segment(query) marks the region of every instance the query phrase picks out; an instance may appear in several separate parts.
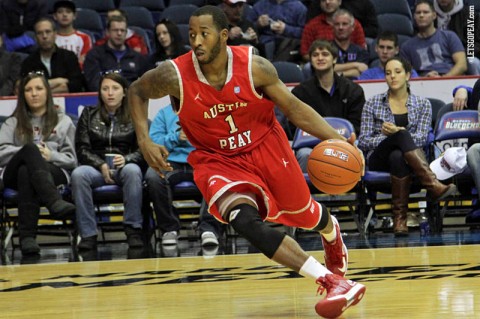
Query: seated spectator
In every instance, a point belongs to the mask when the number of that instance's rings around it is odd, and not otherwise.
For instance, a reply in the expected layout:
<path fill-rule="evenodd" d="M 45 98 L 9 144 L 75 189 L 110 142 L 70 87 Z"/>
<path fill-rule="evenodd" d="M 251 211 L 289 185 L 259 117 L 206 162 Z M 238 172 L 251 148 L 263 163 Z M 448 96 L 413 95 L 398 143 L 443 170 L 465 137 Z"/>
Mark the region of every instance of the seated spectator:
<path fill-rule="evenodd" d="M 0 36 L 4 34 L 5 47 L 7 51 L 14 51 L 26 53 L 31 53 L 34 48 L 35 50 L 35 41 L 25 32 L 34 30 L 34 24 L 41 18 L 47 16 L 48 10 L 45 0 L 4 0 L 0 2 Z"/>
<path fill-rule="evenodd" d="M 0 96 L 7 96 L 14 95 L 14 91 L 15 83 L 20 76 L 21 62 L 21 58 L 19 54 L 6 51 L 3 46 L 3 40 L 0 35 Z"/>
<path fill-rule="evenodd" d="M 466 5 L 464 0 L 433 0 L 433 4 L 437 15 L 437 27 L 441 30 L 450 30 L 456 33 L 459 37 L 466 51 L 468 63 L 468 74 L 480 75 L 480 15 L 476 12 L 470 13 L 469 5 Z M 473 41 L 471 46 L 469 47 L 467 39 L 468 39 L 470 33 Z"/>
<path fill-rule="evenodd" d="M 366 37 L 373 38 L 377 38 L 378 26 L 377 16 L 375 12 L 375 8 L 373 4 L 370 0 L 341 0 L 340 8 L 350 11 L 359 22 L 363 29 Z M 307 23 L 314 18 L 323 12 L 321 8 L 321 1 L 317 0 L 313 0 L 308 7 L 307 19 Z"/>
<path fill-rule="evenodd" d="M 376 53 L 377 53 L 380 65 L 376 67 L 370 67 L 362 73 L 358 78 L 358 80 L 366 80 L 381 79 L 385 79 L 385 73 L 384 69 L 386 61 L 393 57 L 398 55 L 399 51 L 398 38 L 396 34 L 392 32 L 388 31 L 383 31 L 379 36 L 376 41 L 375 48 Z M 411 74 L 411 78 L 415 78 L 419 76 L 416 71 L 412 69 Z"/>
<path fill-rule="evenodd" d="M 433 6 L 428 0 L 418 0 L 415 6 L 414 17 L 416 25 L 418 29 L 418 34 L 404 43 L 401 48 L 400 52 L 403 57 L 408 60 L 420 76 L 433 77 L 463 75 L 467 70 L 467 65 L 465 51 L 463 46 L 459 38 L 454 32 L 447 30 L 439 30 L 435 28 L 434 24 L 436 16 Z"/>
<path fill-rule="evenodd" d="M 171 105 L 169 105 L 160 110 L 156 116 L 149 130 L 149 134 L 154 143 L 165 146 L 169 153 L 168 158 L 168 162 L 174 171 L 164 172 L 165 177 L 161 177 L 154 169 L 148 168 L 145 178 L 146 183 L 156 216 L 157 225 L 162 235 L 162 245 L 177 245 L 181 224 L 175 208 L 168 195 L 176 185 L 184 181 L 189 181 L 193 182 L 193 170 L 187 161 L 187 157 L 194 148 L 188 141 L 184 132 L 178 124 L 178 116 L 174 111 Z M 205 216 L 204 223 L 211 224 L 210 233 L 204 235 L 202 231 L 201 236 L 203 240 L 209 239 L 211 244 L 219 245 L 218 238 L 221 224 L 212 217 L 209 213 L 210 217 Z M 201 223 L 200 228 L 206 228 Z"/>
<path fill-rule="evenodd" d="M 80 92 L 84 91 L 84 86 L 85 80 L 80 67 L 77 56 L 71 51 L 60 48 L 55 44 L 56 39 L 55 24 L 50 18 L 42 18 L 34 25 L 35 33 L 35 37 L 39 48 L 29 55 L 23 62 L 21 68 L 21 72 L 23 76 L 32 71 L 42 71 L 47 78 L 53 93 L 67 93 Z"/>
<path fill-rule="evenodd" d="M 308 51 L 313 41 L 317 39 L 323 39 L 333 41 L 334 39 L 334 28 L 333 15 L 339 8 L 342 0 L 320 0 L 321 13 L 306 24 L 301 36 L 301 54 L 304 60 L 308 61 Z M 359 21 L 354 18 L 354 24 L 350 38 L 351 42 L 363 48 L 366 48 L 366 43 L 364 31 Z"/>
<path fill-rule="evenodd" d="M 263 46 L 261 46 L 259 42 L 257 30 L 252 22 L 248 20 L 243 18 L 244 6 L 247 1 L 245 0 L 224 0 L 220 5 L 226 16 L 228 20 L 229 26 L 229 38 L 227 41 L 227 45 L 250 45 L 256 47 L 258 51 L 263 53 Z"/>
<path fill-rule="evenodd" d="M 145 42 L 144 38 L 131 29 L 127 28 L 125 43 L 133 50 L 143 55 L 149 55 L 147 44 Z M 125 18 L 128 24 L 128 19 L 127 15 L 125 11 L 121 9 L 116 8 L 108 11 L 107 14 L 107 21 L 111 19 L 114 16 L 121 16 Z M 104 38 L 97 40 L 95 43 L 96 46 L 100 46 L 104 44 L 108 41 L 108 30 L 106 30 L 106 34 Z"/>
<path fill-rule="evenodd" d="M 149 58 L 151 68 L 152 67 L 156 67 L 160 63 L 168 59 L 173 59 L 179 56 L 188 52 L 189 50 L 183 43 L 181 35 L 179 30 L 176 24 L 169 20 L 166 19 L 162 20 L 156 25 L 155 30 L 156 37 L 155 38 L 155 52 L 152 53 Z"/>
<path fill-rule="evenodd" d="M 262 45 L 273 42 L 275 47 L 273 60 L 278 61 L 290 61 L 295 62 L 300 60 L 297 53 L 300 47 L 300 40 L 305 23 L 306 13 L 307 9 L 301 1 L 297 0 L 260 0 L 255 3 L 247 18 L 256 26 L 260 37 L 259 40 Z"/>
<path fill-rule="evenodd" d="M 143 189 L 143 174 L 146 170 L 147 166 L 139 149 L 134 128 L 130 116 L 126 93 L 127 95 L 128 82 L 120 74 L 113 72 L 101 76 L 98 93 L 98 107 L 85 107 L 77 124 L 75 139 L 75 148 L 78 158 L 78 166 L 72 173 L 72 195 L 77 208 L 76 212 L 77 226 L 81 240 L 78 246 L 79 251 L 88 251 L 95 250 L 97 246 L 97 225 L 92 194 L 93 188 L 108 184 L 116 184 L 122 186 L 124 197 L 124 211 L 123 222 L 129 248 L 136 248 L 143 247 L 143 234 L 142 230 L 143 218 L 142 211 Z M 115 154 L 113 161 L 115 169 L 111 169 L 106 161 L 106 153 Z"/>
<path fill-rule="evenodd" d="M 24 77 L 21 83 L 17 105 L 11 117 L 7 119 L 0 129 L 0 165 L 3 169 L 3 182 L 6 187 L 18 190 L 18 227 L 21 251 L 23 255 L 39 253 L 40 249 L 36 241 L 37 227 L 41 206 L 45 205 L 49 211 L 52 218 L 62 220 L 75 218 L 75 206 L 61 198 L 57 190 L 57 185 L 68 184 L 69 180 L 68 171 L 73 169 L 76 164 L 76 157 L 74 147 L 75 126 L 70 118 L 63 113 L 59 113 L 53 102 L 52 91 L 45 77 L 39 73 L 32 73 Z"/>
<path fill-rule="evenodd" d="M 324 40 L 315 40 L 312 44 L 309 53 L 311 66 L 314 71 L 315 76 L 300 84 L 292 90 L 293 94 L 310 106 L 323 117 L 337 117 L 349 120 L 353 125 L 358 136 L 360 129 L 360 122 L 362 110 L 365 100 L 363 89 L 359 85 L 348 79 L 337 75 L 334 71 L 334 67 L 338 54 L 337 48 L 329 42 Z M 312 150 L 311 148 L 301 148 L 296 155 L 297 159 L 303 172 L 306 172 L 308 158 Z M 291 130 L 293 131 L 297 128 L 291 124 Z"/>
<path fill-rule="evenodd" d="M 452 184 L 447 186 L 439 182 L 430 168 L 422 149 L 426 143 L 432 120 L 431 106 L 428 99 L 411 94 L 408 83 L 411 73 L 411 67 L 407 61 L 400 57 L 393 57 L 385 63 L 385 77 L 388 87 L 388 91 L 374 96 L 365 103 L 362 113 L 360 135 L 358 141 L 358 147 L 366 153 L 367 166 L 369 170 L 389 172 L 391 176 L 392 194 L 392 209 L 394 220 L 394 236 L 408 236 L 407 220 L 408 204 L 413 172 L 427 190 L 427 197 L 434 202 L 445 198 L 456 192 L 456 187 Z"/>
<path fill-rule="evenodd" d="M 351 36 L 354 29 L 354 18 L 352 14 L 346 10 L 340 9 L 333 14 L 334 32 L 334 38 L 333 43 L 339 51 L 337 60 L 334 68 L 335 72 L 352 79 L 356 79 L 364 71 L 368 68 L 369 56 L 368 52 L 360 46 L 351 43 Z"/>
<path fill-rule="evenodd" d="M 84 72 L 89 91 L 98 91 L 102 72 L 120 70 L 123 77 L 130 83 L 134 81 L 148 69 L 148 63 L 144 56 L 135 51 L 126 44 L 127 26 L 127 21 L 125 17 L 113 15 L 107 22 L 107 36 L 108 40 L 102 45 L 93 47 L 87 54 L 84 64 Z"/>
<path fill-rule="evenodd" d="M 480 80 L 477 80 L 474 85 L 473 88 L 468 86 L 462 85 L 455 87 L 452 94 L 454 98 L 452 108 L 455 111 L 461 110 L 465 109 L 476 110 L 480 101 Z"/>
<path fill-rule="evenodd" d="M 470 169 L 476 187 L 478 192 L 478 199 L 476 202 L 476 208 L 480 208 L 480 141 L 470 146 L 467 152 L 467 162 L 468 166 Z"/>
<path fill-rule="evenodd" d="M 76 18 L 76 7 L 74 2 L 69 0 L 62 0 L 55 2 L 53 17 L 58 26 L 55 44 L 62 49 L 70 50 L 75 53 L 78 59 L 80 66 L 83 67 L 83 63 L 87 52 L 92 48 L 92 39 L 86 33 L 76 30 L 73 26 L 74 21 Z"/>

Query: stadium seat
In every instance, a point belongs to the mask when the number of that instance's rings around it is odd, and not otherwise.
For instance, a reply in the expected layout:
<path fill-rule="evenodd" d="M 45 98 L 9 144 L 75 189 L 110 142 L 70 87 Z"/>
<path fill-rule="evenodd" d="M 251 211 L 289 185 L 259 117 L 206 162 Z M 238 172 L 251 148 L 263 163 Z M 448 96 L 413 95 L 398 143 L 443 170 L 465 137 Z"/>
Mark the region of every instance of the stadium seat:
<path fill-rule="evenodd" d="M 478 112 L 474 110 L 457 111 L 447 112 L 439 117 L 435 128 L 434 135 L 433 148 L 438 148 L 438 152 L 432 152 L 438 154 L 450 147 L 458 146 L 468 148 L 468 139 L 480 139 L 480 134 Z M 472 200 L 477 192 L 473 179 L 469 170 L 467 168 L 465 171 L 443 182 L 446 183 L 453 182 L 459 191 L 459 195 L 446 200 L 442 208 L 435 216 L 433 226 L 437 231 L 441 231 L 443 227 L 443 218 L 448 211 L 458 211 L 465 207 L 450 206 L 449 203 L 454 202 L 454 203 Z"/>
<path fill-rule="evenodd" d="M 439 99 L 433 98 L 428 98 L 429 102 L 430 101 L 432 109 L 432 127 L 434 128 L 436 125 L 437 117 L 440 110 L 446 105 L 444 101 Z"/>
<path fill-rule="evenodd" d="M 197 6 L 198 7 L 204 6 L 206 4 L 206 0 L 171 0 L 169 6 L 184 5 L 188 4 Z"/>
<path fill-rule="evenodd" d="M 179 30 L 180 34 L 182 38 L 182 43 L 189 46 L 189 25 L 187 24 L 177 24 L 177 26 Z"/>
<path fill-rule="evenodd" d="M 372 4 L 374 5 L 376 14 L 379 15 L 389 13 L 393 13 L 403 15 L 407 17 L 412 22 L 412 13 L 409 5 L 406 0 L 371 0 Z"/>
<path fill-rule="evenodd" d="M 150 48 L 152 45 L 152 38 L 153 40 L 155 35 L 154 31 L 155 25 L 151 12 L 147 9 L 143 7 L 135 6 L 131 6 L 127 7 L 122 7 L 122 10 L 124 10 L 128 18 L 128 23 L 129 27 L 137 27 L 143 29 L 147 34 L 150 41 Z"/>
<path fill-rule="evenodd" d="M 164 0 L 120 0 L 119 8 L 124 9 L 122 8 L 127 7 L 134 6 L 143 7 L 149 10 L 155 23 L 159 20 L 161 13 L 165 8 L 165 4 Z"/>
<path fill-rule="evenodd" d="M 192 13 L 198 9 L 198 7 L 194 5 L 190 4 L 186 4 L 182 5 L 171 5 L 164 10 L 161 15 L 161 19 L 168 19 L 171 21 L 175 22 L 177 24 L 189 24 L 189 20 Z"/>
<path fill-rule="evenodd" d="M 104 0 L 100 1 L 84 0 L 74 0 L 74 2 L 77 8 L 90 9 L 95 11 L 101 16 L 103 25 L 105 26 L 106 16 L 108 11 L 112 9 L 116 8 L 114 1 L 115 0 Z"/>
<path fill-rule="evenodd" d="M 77 29 L 86 30 L 92 33 L 96 40 L 103 38 L 104 28 L 101 17 L 94 9 L 80 8 L 77 11 L 77 16 L 74 22 L 74 27 Z"/>
<path fill-rule="evenodd" d="M 279 77 L 282 82 L 287 83 L 301 83 L 304 79 L 304 75 L 302 70 L 300 66 L 293 62 L 281 61 L 277 61 L 272 63 L 277 71 Z"/>
<path fill-rule="evenodd" d="M 150 54 L 154 51 L 152 51 L 153 45 L 153 39 L 152 39 L 150 34 L 144 29 L 140 27 L 131 25 L 133 26 L 129 26 L 130 29 L 143 38 L 145 43 L 147 46 L 148 54 Z"/>
<path fill-rule="evenodd" d="M 394 32 L 398 35 L 404 35 L 410 37 L 414 35 L 413 24 L 411 20 L 404 15 L 393 13 L 386 13 L 377 15 L 377 17 L 379 28 L 379 32 L 388 31 Z"/>

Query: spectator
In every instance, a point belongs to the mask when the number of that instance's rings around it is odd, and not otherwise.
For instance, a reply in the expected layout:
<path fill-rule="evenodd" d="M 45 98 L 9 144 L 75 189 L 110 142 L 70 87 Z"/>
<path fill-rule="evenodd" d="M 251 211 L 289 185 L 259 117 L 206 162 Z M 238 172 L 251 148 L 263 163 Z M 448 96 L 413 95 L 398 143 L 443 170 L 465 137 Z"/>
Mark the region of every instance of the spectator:
<path fill-rule="evenodd" d="M 85 107 L 76 126 L 75 147 L 78 158 L 79 166 L 72 172 L 72 193 L 77 209 L 76 213 L 78 230 L 81 238 L 78 248 L 81 252 L 95 250 L 97 246 L 97 228 L 95 210 L 92 195 L 92 189 L 106 184 L 116 184 L 121 186 L 124 194 L 124 216 L 123 221 L 128 244 L 130 248 L 143 247 L 142 228 L 143 219 L 142 212 L 142 194 L 143 172 L 147 169 L 146 164 L 139 150 L 126 96 L 128 83 L 120 74 L 113 72 L 102 75 L 100 80 L 98 94 L 98 107 Z M 113 162 L 116 169 L 111 171 L 105 157 L 107 153 L 115 154 Z"/>
<path fill-rule="evenodd" d="M 386 61 L 393 57 L 398 55 L 399 51 L 398 38 L 396 34 L 392 32 L 388 31 L 383 31 L 379 36 L 376 41 L 375 48 L 380 63 L 379 66 L 374 67 L 370 67 L 362 73 L 358 78 L 358 80 L 366 80 L 381 79 L 385 79 L 385 73 L 384 68 Z M 411 74 L 411 78 L 415 78 L 419 76 L 416 71 L 412 69 Z"/>
<path fill-rule="evenodd" d="M 299 58 L 297 53 L 300 47 L 300 40 L 305 23 L 306 13 L 307 9 L 300 0 L 259 0 L 253 5 L 253 9 L 246 18 L 255 24 L 260 36 L 259 40 L 262 45 L 269 43 L 274 43 L 274 53 L 273 60 L 280 61 L 291 61 L 296 62 Z"/>
<path fill-rule="evenodd" d="M 20 77 L 21 58 L 19 54 L 15 53 L 7 52 L 3 47 L 3 40 L 0 35 L 0 96 L 9 96 L 14 94 L 14 89 L 16 80 Z"/>
<path fill-rule="evenodd" d="M 45 77 L 39 73 L 31 73 L 24 77 L 21 84 L 17 105 L 13 113 L 0 128 L 0 166 L 4 168 L 3 173 L 3 181 L 5 186 L 18 191 L 18 227 L 21 251 L 23 255 L 36 254 L 41 250 L 36 241 L 37 227 L 41 205 L 45 205 L 48 209 L 52 218 L 61 220 L 68 219 L 73 219 L 75 212 L 75 205 L 63 200 L 57 191 L 57 185 L 68 184 L 69 180 L 68 170 L 74 169 L 76 162 L 74 146 L 75 127 L 71 119 L 63 113 L 59 113 L 53 102 L 52 92 Z"/>
<path fill-rule="evenodd" d="M 334 71 L 334 67 L 338 54 L 337 48 L 329 42 L 324 40 L 315 40 L 312 45 L 309 51 L 310 61 L 311 66 L 314 71 L 315 76 L 295 87 L 291 92 L 301 100 L 310 106 L 323 117 L 337 117 L 349 120 L 353 125 L 358 137 L 360 130 L 360 122 L 362 110 L 365 100 L 363 89 L 359 85 L 348 79 L 337 75 Z M 303 172 L 306 172 L 308 158 L 312 150 L 311 148 L 301 148 L 296 155 L 297 159 Z M 296 129 L 292 124 L 291 126 L 292 131 Z"/>
<path fill-rule="evenodd" d="M 404 43 L 400 51 L 402 56 L 409 61 L 420 76 L 433 77 L 463 75 L 467 69 L 466 57 L 463 45 L 458 37 L 453 31 L 445 30 L 437 30 L 434 25 L 436 14 L 432 4 L 427 0 L 418 0 L 415 6 L 414 17 L 418 30 L 418 34 Z"/>
<path fill-rule="evenodd" d="M 35 48 L 35 41 L 25 32 L 34 30 L 34 24 L 41 18 L 47 16 L 47 10 L 46 1 L 40 0 L 4 0 L 0 2 L 0 35 L 4 34 L 5 47 L 7 51 L 15 51 L 29 53 Z"/>
<path fill-rule="evenodd" d="M 253 23 L 248 20 L 243 18 L 244 6 L 247 1 L 245 0 L 224 0 L 224 2 L 220 4 L 220 6 L 224 12 L 227 17 L 229 25 L 229 38 L 227 42 L 228 45 L 250 45 L 255 47 L 260 51 L 258 52 L 263 52 L 263 48 L 259 44 L 258 34 L 256 29 Z"/>
<path fill-rule="evenodd" d="M 480 141 L 470 146 L 467 152 L 467 162 L 468 166 L 470 169 L 476 187 L 478 192 L 478 199 L 476 202 L 476 209 L 480 208 Z"/>
<path fill-rule="evenodd" d="M 143 55 L 147 55 L 149 54 L 147 45 L 144 38 L 131 29 L 127 27 L 127 32 L 125 42 L 130 48 L 139 53 Z M 116 8 L 114 9 L 110 9 L 107 13 L 107 21 L 109 20 L 114 16 L 121 16 L 125 18 L 128 24 L 128 19 L 127 15 L 125 11 L 121 9 Z M 96 46 L 100 46 L 104 44 L 108 41 L 108 29 L 105 37 L 96 41 L 95 44 Z"/>
<path fill-rule="evenodd" d="M 392 210 L 394 217 L 394 230 L 395 236 L 404 236 L 408 235 L 407 220 L 408 202 L 413 172 L 427 190 L 427 196 L 433 201 L 440 200 L 453 194 L 456 190 L 455 185 L 451 184 L 447 186 L 439 182 L 429 167 L 422 149 L 426 144 L 432 120 L 431 106 L 428 99 L 411 94 L 408 83 L 411 73 L 411 67 L 407 61 L 400 57 L 393 57 L 385 63 L 385 76 L 389 91 L 374 96 L 366 102 L 362 112 L 361 125 L 361 133 L 358 140 L 358 146 L 366 153 L 367 167 L 371 170 L 389 172 L 391 176 L 392 194 Z"/>
<path fill-rule="evenodd" d="M 320 5 L 323 13 L 321 13 L 306 24 L 301 37 L 301 54 L 306 62 L 308 59 L 308 51 L 313 41 L 317 39 L 324 39 L 330 41 L 334 41 L 334 28 L 333 15 L 339 8 L 342 0 L 320 0 Z M 364 31 L 359 21 L 354 18 L 354 24 L 351 36 L 351 42 L 363 48 L 366 48 L 366 43 Z"/>
<path fill-rule="evenodd" d="M 155 29 L 156 38 L 155 36 L 155 52 L 151 54 L 149 58 L 151 67 L 156 67 L 160 63 L 168 59 L 172 59 L 177 57 L 188 52 L 189 50 L 183 43 L 181 35 L 179 30 L 176 24 L 168 19 L 161 20 L 156 26 Z"/>
<path fill-rule="evenodd" d="M 62 93 L 83 92 L 85 80 L 80 68 L 77 56 L 71 51 L 60 48 L 55 44 L 56 34 L 54 21 L 49 18 L 41 18 L 34 26 L 36 39 L 38 44 L 38 49 L 29 55 L 23 62 L 21 68 L 22 76 L 33 71 L 43 71 L 53 92 L 51 93 Z"/>
<path fill-rule="evenodd" d="M 135 51 L 126 44 L 127 26 L 127 21 L 125 17 L 113 15 L 107 22 L 107 40 L 105 44 L 92 48 L 87 54 L 84 65 L 84 72 L 88 85 L 89 91 L 98 91 L 102 72 L 116 70 L 120 70 L 123 77 L 130 83 L 135 80 L 147 70 L 147 61 L 141 54 Z"/>
<path fill-rule="evenodd" d="M 480 80 L 477 80 L 474 85 L 473 88 L 468 86 L 463 85 L 459 85 L 453 89 L 453 94 L 454 98 L 452 108 L 455 111 L 464 109 L 468 109 L 473 110 L 477 109 L 480 101 Z"/>
<path fill-rule="evenodd" d="M 451 30 L 457 34 L 466 50 L 468 57 L 468 74 L 480 75 L 480 21 L 478 12 L 473 12 L 471 17 L 470 8 L 466 5 L 464 0 L 434 0 L 433 3 L 437 17 L 437 25 L 439 30 Z M 473 39 L 470 49 L 467 41 L 469 33 Z"/>
<path fill-rule="evenodd" d="M 373 4 L 370 0 L 342 0 L 339 7 L 347 10 L 351 12 L 354 16 L 360 23 L 364 31 L 366 37 L 373 38 L 377 38 L 378 26 L 377 16 L 375 12 L 375 8 Z M 322 13 L 321 5 L 319 4 L 323 1 L 317 0 L 313 0 L 308 7 L 307 19 L 307 23 L 318 15 Z"/>
<path fill-rule="evenodd" d="M 73 26 L 74 21 L 76 18 L 76 7 L 74 2 L 69 0 L 62 0 L 55 2 L 53 17 L 58 26 L 56 38 L 55 42 L 57 46 L 63 49 L 69 50 L 75 53 L 78 59 L 80 66 L 82 67 L 87 53 L 92 47 L 92 39 L 86 33 L 76 30 Z"/>
<path fill-rule="evenodd" d="M 185 133 L 178 124 L 178 116 L 174 111 L 171 104 L 158 112 L 149 130 L 149 135 L 156 144 L 163 145 L 167 148 L 169 154 L 167 159 L 173 169 L 171 172 L 164 172 L 165 178 L 161 177 L 154 169 L 148 168 L 145 178 L 149 193 L 156 215 L 156 219 L 159 230 L 162 235 L 162 245 L 177 245 L 178 241 L 178 235 L 180 231 L 180 220 L 173 204 L 169 199 L 168 195 L 177 184 L 185 181 L 189 181 L 193 182 L 193 170 L 187 161 L 187 157 L 194 148 L 187 139 Z M 218 238 L 220 234 L 220 223 L 213 218 L 210 214 L 205 214 L 204 223 L 211 224 L 211 231 L 201 233 L 202 245 L 207 243 L 219 245 Z M 201 224 L 201 228 L 205 228 Z"/>
<path fill-rule="evenodd" d="M 334 68 L 335 72 L 352 79 L 356 79 L 364 71 L 368 69 L 369 55 L 367 51 L 361 47 L 350 42 L 351 36 L 354 29 L 354 18 L 352 14 L 346 10 L 340 9 L 333 14 L 334 34 L 334 39 L 333 44 L 339 49 L 338 57 Z"/>

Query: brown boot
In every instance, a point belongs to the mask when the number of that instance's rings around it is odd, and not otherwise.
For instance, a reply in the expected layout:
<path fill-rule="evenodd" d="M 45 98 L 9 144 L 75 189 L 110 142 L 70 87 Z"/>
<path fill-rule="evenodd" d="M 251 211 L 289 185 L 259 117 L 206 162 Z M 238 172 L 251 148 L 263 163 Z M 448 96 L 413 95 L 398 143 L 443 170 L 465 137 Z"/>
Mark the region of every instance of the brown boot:
<path fill-rule="evenodd" d="M 406 236 L 408 235 L 407 218 L 409 195 L 412 177 L 408 176 L 401 178 L 396 177 L 392 175 L 391 177 L 392 189 L 392 210 L 394 218 L 393 225 L 393 230 L 396 237 Z"/>
<path fill-rule="evenodd" d="M 404 153 L 405 160 L 408 164 L 413 170 L 416 175 L 420 179 L 421 183 L 427 190 L 427 197 L 433 201 L 441 200 L 456 193 L 457 189 L 454 184 L 444 185 L 436 178 L 435 174 L 431 171 L 427 161 L 426 161 L 424 153 L 421 149 L 415 149 L 415 150 Z"/>

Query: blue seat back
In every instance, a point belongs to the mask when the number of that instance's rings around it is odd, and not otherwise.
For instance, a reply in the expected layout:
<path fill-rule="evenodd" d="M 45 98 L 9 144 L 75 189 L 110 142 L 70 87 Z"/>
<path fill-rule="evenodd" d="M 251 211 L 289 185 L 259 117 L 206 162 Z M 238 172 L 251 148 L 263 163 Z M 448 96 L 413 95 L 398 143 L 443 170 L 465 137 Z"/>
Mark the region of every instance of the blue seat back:
<path fill-rule="evenodd" d="M 437 125 L 436 125 L 434 141 L 436 142 L 453 139 L 466 138 L 480 138 L 480 133 L 479 112 L 472 110 L 464 110 L 458 111 L 448 112 L 442 115 L 440 119 L 437 119 Z"/>
<path fill-rule="evenodd" d="M 295 150 L 305 147 L 310 147 L 312 148 L 322 141 L 321 140 L 300 129 L 297 128 L 295 135 L 293 139 L 292 148 Z M 346 119 L 335 117 L 325 117 L 324 119 L 340 134 L 346 138 L 350 138 L 351 134 L 355 132 L 352 123 Z"/>

